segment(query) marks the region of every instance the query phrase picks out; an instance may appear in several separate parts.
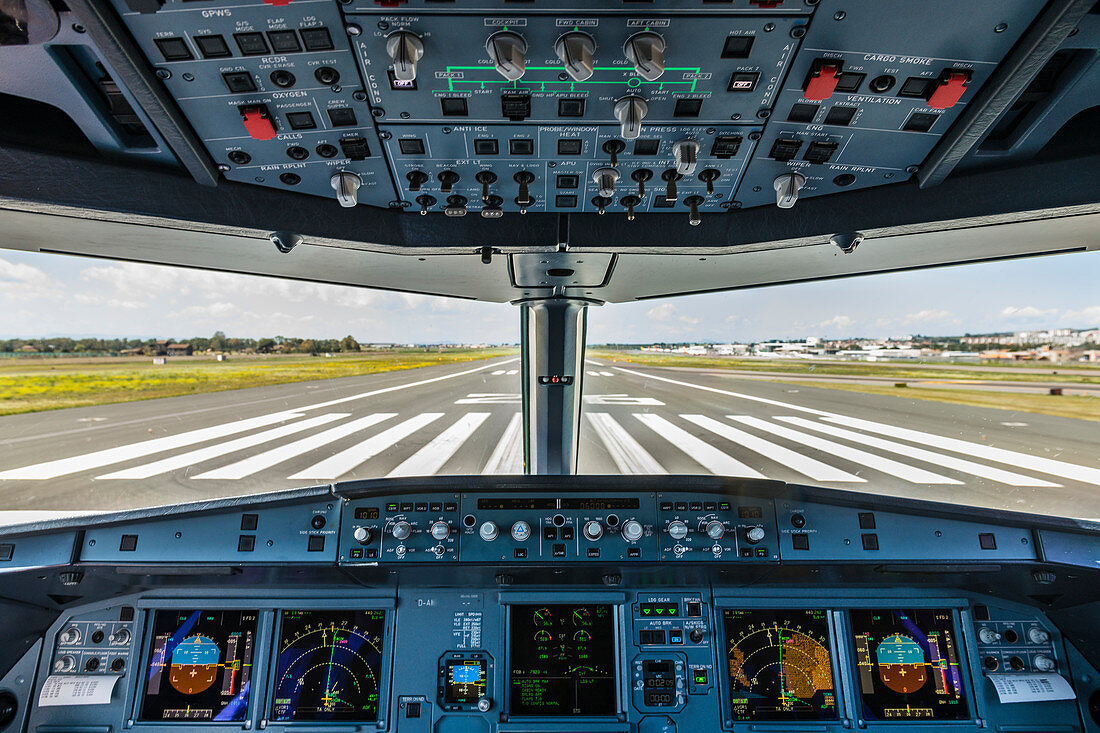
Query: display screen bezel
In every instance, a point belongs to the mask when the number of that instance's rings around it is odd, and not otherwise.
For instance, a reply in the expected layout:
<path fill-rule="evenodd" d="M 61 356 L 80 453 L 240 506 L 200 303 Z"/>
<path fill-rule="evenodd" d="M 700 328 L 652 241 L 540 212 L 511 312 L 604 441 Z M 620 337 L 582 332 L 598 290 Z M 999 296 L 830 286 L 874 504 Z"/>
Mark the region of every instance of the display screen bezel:
<path fill-rule="evenodd" d="M 504 695 L 504 709 L 509 717 L 526 721 L 560 721 L 567 718 L 574 720 L 606 721 L 620 718 L 623 713 L 623 650 L 621 639 L 625 632 L 623 628 L 623 599 L 620 595 L 613 598 L 598 596 L 564 598 L 552 596 L 534 596 L 502 600 L 507 613 L 502 614 L 505 650 L 505 673 L 503 685 Z M 542 605 L 607 605 L 611 608 L 612 630 L 612 666 L 615 676 L 614 684 L 615 700 L 613 712 L 604 714 L 525 714 L 512 712 L 512 694 L 511 675 L 513 660 L 513 649 L 512 620 L 516 607 L 536 607 Z"/>

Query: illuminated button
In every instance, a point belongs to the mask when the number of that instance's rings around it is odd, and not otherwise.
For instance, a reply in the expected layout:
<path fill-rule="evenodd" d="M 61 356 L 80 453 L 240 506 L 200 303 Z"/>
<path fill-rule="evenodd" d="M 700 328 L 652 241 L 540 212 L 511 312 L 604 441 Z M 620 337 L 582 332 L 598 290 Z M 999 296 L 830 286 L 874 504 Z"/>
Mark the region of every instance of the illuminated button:
<path fill-rule="evenodd" d="M 412 526 L 407 522 L 402 521 L 395 524 L 392 529 L 392 534 L 395 539 L 404 540 L 410 536 L 412 532 Z"/>
<path fill-rule="evenodd" d="M 446 539 L 450 533 L 450 527 L 446 522 L 438 521 L 433 524 L 430 531 L 433 538 L 440 541 Z"/>
<path fill-rule="evenodd" d="M 525 521 L 521 520 L 514 523 L 511 529 L 511 535 L 514 540 L 518 542 L 525 542 L 531 535 L 531 530 L 530 525 Z"/>
<path fill-rule="evenodd" d="M 586 538 L 592 541 L 598 540 L 603 535 L 603 529 L 601 524 L 597 521 L 589 521 L 584 525 L 583 532 Z"/>
<path fill-rule="evenodd" d="M 622 533 L 623 539 L 629 542 L 635 542 L 643 536 L 644 529 L 641 523 L 636 520 L 632 519 L 626 521 L 622 526 Z"/>
<path fill-rule="evenodd" d="M 714 540 L 719 540 L 725 535 L 725 526 L 720 521 L 710 521 L 706 527 L 707 536 Z"/>
<path fill-rule="evenodd" d="M 485 541 L 493 541 L 499 534 L 499 529 L 495 522 L 490 521 L 486 521 L 479 527 L 479 536 Z"/>
<path fill-rule="evenodd" d="M 682 629 L 669 629 L 669 644 L 683 644 L 684 642 Z"/>
<path fill-rule="evenodd" d="M 683 521 L 675 520 L 670 523 L 667 529 L 669 536 L 676 540 L 682 540 L 688 535 L 688 527 Z"/>
<path fill-rule="evenodd" d="M 935 109 L 947 109 L 956 105 L 964 94 L 970 81 L 970 72 L 961 70 L 953 70 L 946 73 L 928 99 L 928 106 Z"/>
<path fill-rule="evenodd" d="M 816 61 L 806 84 L 803 96 L 806 100 L 819 101 L 828 99 L 835 90 L 839 80 L 841 68 L 841 62 L 835 61 Z"/>

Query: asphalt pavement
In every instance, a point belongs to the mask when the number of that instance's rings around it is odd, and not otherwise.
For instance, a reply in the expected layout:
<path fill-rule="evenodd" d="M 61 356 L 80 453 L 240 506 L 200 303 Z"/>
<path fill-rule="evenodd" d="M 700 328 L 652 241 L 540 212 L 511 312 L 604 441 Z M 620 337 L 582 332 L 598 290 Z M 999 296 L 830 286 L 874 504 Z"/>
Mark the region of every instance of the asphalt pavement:
<path fill-rule="evenodd" d="M 506 359 L 120 404 L 0 417 L 0 512 L 0 520 L 30 519 L 28 512 L 108 511 L 385 476 L 522 473 L 519 361 Z M 795 386 L 706 370 L 662 369 L 591 359 L 586 365 L 579 469 L 586 474 L 718 474 L 772 478 L 790 482 L 1081 518 L 1100 518 L 1100 425 L 1093 422 L 895 397 Z"/>

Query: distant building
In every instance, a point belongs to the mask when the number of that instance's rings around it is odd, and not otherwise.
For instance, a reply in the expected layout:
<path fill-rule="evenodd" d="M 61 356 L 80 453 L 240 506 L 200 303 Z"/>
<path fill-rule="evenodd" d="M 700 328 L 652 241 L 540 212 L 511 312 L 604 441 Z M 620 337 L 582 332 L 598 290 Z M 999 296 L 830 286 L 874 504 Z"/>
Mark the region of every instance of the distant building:
<path fill-rule="evenodd" d="M 166 354 L 169 356 L 191 356 L 193 353 L 193 348 L 190 343 L 166 344 Z"/>

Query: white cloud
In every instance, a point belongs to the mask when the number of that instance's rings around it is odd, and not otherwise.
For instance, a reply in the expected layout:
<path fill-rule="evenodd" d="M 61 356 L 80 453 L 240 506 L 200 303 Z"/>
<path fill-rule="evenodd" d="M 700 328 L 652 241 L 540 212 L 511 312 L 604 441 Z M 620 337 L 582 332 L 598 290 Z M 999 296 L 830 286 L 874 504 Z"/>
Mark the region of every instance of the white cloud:
<path fill-rule="evenodd" d="M 646 317 L 651 320 L 663 322 L 671 321 L 676 313 L 676 306 L 667 302 L 654 307 L 646 312 Z"/>
<path fill-rule="evenodd" d="M 22 301 L 46 297 L 57 297 L 63 291 L 63 286 L 55 282 L 42 270 L 31 265 L 0 259 L 0 295 L 9 300 L 15 300 Z"/>
<path fill-rule="evenodd" d="M 684 316 L 680 316 L 678 320 L 683 323 L 691 325 L 695 325 L 701 322 L 701 319 L 694 317 Z"/>
<path fill-rule="evenodd" d="M 926 309 L 914 313 L 910 313 L 901 318 L 901 323 L 906 325 L 947 322 L 958 323 L 959 319 L 955 318 L 953 314 L 947 310 L 941 310 Z"/>
<path fill-rule="evenodd" d="M 1096 326 L 1100 326 L 1100 305 L 1086 307 L 1079 310 L 1068 310 L 1063 315 L 1063 320 L 1068 324 L 1078 324 L 1084 327 Z"/>
<path fill-rule="evenodd" d="M 851 318 L 845 315 L 836 315 L 836 316 L 816 324 L 814 328 L 823 329 L 836 329 L 840 330 L 847 329 L 854 325 L 855 321 Z"/>
<path fill-rule="evenodd" d="M 1015 306 L 1006 306 L 1000 313 L 1000 317 L 1004 319 L 1034 319 L 1047 317 L 1056 315 L 1059 309 L 1042 309 L 1032 306 L 1017 307 Z"/>

